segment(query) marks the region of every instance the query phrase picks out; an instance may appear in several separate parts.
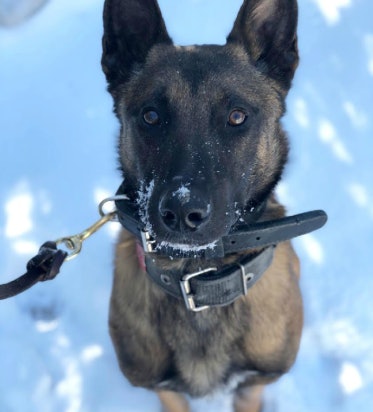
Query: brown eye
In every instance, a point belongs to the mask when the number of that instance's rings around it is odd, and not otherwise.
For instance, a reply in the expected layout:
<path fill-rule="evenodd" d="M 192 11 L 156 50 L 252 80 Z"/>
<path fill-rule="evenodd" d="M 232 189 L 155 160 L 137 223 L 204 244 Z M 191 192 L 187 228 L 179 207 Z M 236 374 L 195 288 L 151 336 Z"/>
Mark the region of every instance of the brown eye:
<path fill-rule="evenodd" d="M 239 109 L 234 109 L 229 115 L 228 120 L 228 124 L 231 126 L 238 126 L 242 124 L 246 121 L 247 116 L 245 112 Z"/>
<path fill-rule="evenodd" d="M 160 122 L 160 118 L 158 114 L 155 110 L 147 110 L 143 115 L 143 120 L 149 125 L 158 125 Z"/>

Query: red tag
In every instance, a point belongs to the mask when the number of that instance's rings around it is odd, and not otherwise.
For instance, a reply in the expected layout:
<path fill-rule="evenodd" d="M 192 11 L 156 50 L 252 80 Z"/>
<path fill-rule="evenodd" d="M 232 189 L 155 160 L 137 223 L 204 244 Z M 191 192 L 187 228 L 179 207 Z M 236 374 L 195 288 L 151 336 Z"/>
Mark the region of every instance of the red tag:
<path fill-rule="evenodd" d="M 144 250 L 141 245 L 137 242 L 136 245 L 136 250 L 138 261 L 138 263 L 140 267 L 143 271 L 146 271 L 145 258 Z"/>

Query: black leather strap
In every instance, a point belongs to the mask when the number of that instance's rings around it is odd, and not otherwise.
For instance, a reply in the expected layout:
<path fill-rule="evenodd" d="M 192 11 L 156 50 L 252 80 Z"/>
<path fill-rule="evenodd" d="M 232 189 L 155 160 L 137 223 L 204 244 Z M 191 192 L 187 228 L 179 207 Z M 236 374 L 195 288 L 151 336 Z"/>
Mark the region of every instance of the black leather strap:
<path fill-rule="evenodd" d="M 185 273 L 177 270 L 173 271 L 160 271 L 154 263 L 150 256 L 146 256 L 146 266 L 147 272 L 151 279 L 165 291 L 173 296 L 184 300 L 188 308 L 192 310 L 197 310 L 202 307 L 211 306 L 222 306 L 230 304 L 239 297 L 246 294 L 248 289 L 252 287 L 261 277 L 271 264 L 273 257 L 274 247 L 272 246 L 265 249 L 260 254 L 247 256 L 240 262 L 226 267 L 219 271 L 215 268 L 205 271 L 194 273 Z"/>
<path fill-rule="evenodd" d="M 57 248 L 56 242 L 46 242 L 41 247 L 37 255 L 28 262 L 27 267 L 27 272 L 18 278 L 6 284 L 0 285 L 0 300 L 12 297 L 23 292 L 35 284 L 40 281 L 45 281 L 54 279 L 58 273 L 68 253 Z"/>
<path fill-rule="evenodd" d="M 252 224 L 245 230 L 235 232 L 223 237 L 221 241 L 221 246 L 224 251 L 224 255 L 238 252 L 253 248 L 256 248 L 276 244 L 280 242 L 290 240 L 294 238 L 314 231 L 322 227 L 327 222 L 327 216 L 325 212 L 321 210 L 316 210 L 274 220 L 261 222 Z"/>

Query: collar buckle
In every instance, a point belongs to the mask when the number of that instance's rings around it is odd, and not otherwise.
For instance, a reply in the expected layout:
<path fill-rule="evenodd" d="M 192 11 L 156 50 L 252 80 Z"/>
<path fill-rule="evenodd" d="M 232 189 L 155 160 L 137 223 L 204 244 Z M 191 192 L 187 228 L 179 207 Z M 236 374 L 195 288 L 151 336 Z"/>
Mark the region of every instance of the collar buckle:
<path fill-rule="evenodd" d="M 218 267 L 209 267 L 209 268 L 183 276 L 180 281 L 180 286 L 185 304 L 188 310 L 195 312 L 202 311 L 211 307 L 206 305 L 204 306 L 198 306 L 195 301 L 191 288 L 190 280 L 201 275 L 211 272 L 216 272 Z"/>

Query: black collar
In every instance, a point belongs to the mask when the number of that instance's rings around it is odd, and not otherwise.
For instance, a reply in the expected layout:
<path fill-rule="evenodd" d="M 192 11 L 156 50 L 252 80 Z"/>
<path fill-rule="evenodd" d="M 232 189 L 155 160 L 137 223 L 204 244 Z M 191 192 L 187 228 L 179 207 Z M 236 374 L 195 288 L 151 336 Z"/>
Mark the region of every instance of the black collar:
<path fill-rule="evenodd" d="M 145 258 L 146 270 L 151 279 L 167 293 L 179 299 L 183 299 L 187 309 L 197 312 L 211 307 L 228 305 L 241 296 L 246 295 L 247 291 L 261 278 L 272 262 L 274 250 L 274 246 L 271 246 L 256 254 L 244 257 L 241 261 L 227 266 L 220 270 L 213 266 L 194 272 L 186 274 L 178 270 L 160 271 L 149 253 Z"/>
<path fill-rule="evenodd" d="M 137 237 L 145 252 L 146 271 L 153 281 L 169 294 L 183 299 L 188 309 L 198 311 L 211 306 L 221 306 L 230 304 L 240 296 L 245 295 L 248 289 L 255 284 L 268 268 L 272 262 L 274 246 L 281 242 L 309 233 L 322 227 L 327 222 L 327 214 L 321 210 L 307 212 L 296 215 L 269 221 L 250 223 L 244 227 L 234 228 L 229 234 L 218 239 L 212 248 L 200 250 L 181 251 L 173 248 L 160 245 L 145 228 L 139 216 L 138 205 L 126 199 L 122 184 L 116 194 L 116 206 L 118 218 L 123 227 Z M 154 264 L 153 254 L 167 256 L 171 259 L 197 257 L 209 260 L 222 258 L 229 254 L 253 250 L 258 248 L 263 250 L 255 255 L 251 253 L 239 262 L 224 268 L 219 272 L 214 265 L 200 271 L 192 273 L 185 273 L 178 271 L 162 271 Z M 259 217 L 262 208 L 258 208 L 255 218 Z"/>

